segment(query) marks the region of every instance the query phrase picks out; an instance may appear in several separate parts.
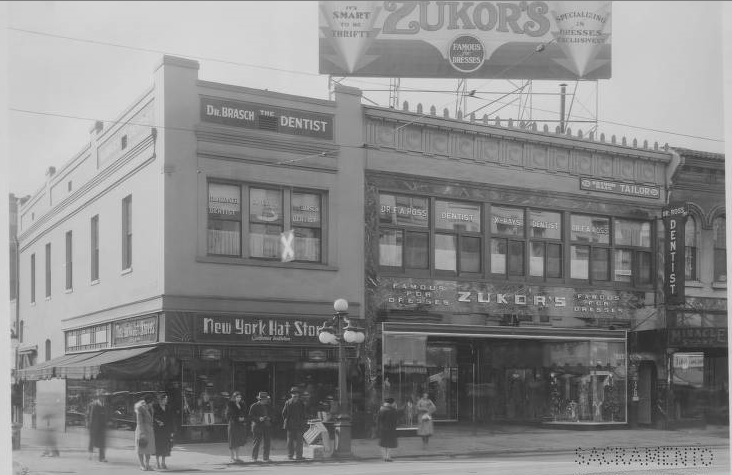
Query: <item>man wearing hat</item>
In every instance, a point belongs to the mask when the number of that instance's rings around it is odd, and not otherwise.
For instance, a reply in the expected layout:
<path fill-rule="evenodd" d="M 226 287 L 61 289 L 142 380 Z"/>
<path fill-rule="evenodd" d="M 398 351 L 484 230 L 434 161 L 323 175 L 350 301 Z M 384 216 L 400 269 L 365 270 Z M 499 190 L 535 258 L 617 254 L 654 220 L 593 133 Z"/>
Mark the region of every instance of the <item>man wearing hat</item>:
<path fill-rule="evenodd" d="M 307 425 L 307 410 L 304 403 L 300 398 L 300 390 L 296 387 L 292 387 L 290 391 L 292 397 L 286 401 L 282 414 L 283 418 L 283 427 L 287 432 L 288 459 L 303 460 L 303 434 Z"/>
<path fill-rule="evenodd" d="M 273 417 L 273 409 L 270 403 L 270 395 L 266 392 L 259 392 L 257 397 L 258 401 L 251 405 L 249 412 L 249 418 L 252 422 L 253 445 L 252 450 L 252 460 L 257 462 L 260 446 L 263 446 L 263 462 L 270 462 L 271 429 Z"/>

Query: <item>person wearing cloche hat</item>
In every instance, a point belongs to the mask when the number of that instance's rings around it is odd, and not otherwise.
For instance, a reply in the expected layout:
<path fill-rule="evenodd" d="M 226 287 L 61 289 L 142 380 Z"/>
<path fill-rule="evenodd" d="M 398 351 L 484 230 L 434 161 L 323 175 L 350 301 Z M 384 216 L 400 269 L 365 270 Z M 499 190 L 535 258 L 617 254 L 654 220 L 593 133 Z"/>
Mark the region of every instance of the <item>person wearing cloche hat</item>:
<path fill-rule="evenodd" d="M 271 429 L 274 412 L 268 392 L 260 391 L 257 397 L 258 401 L 250 406 L 249 417 L 252 422 L 253 445 L 252 450 L 252 460 L 257 462 L 260 447 L 262 447 L 263 462 L 270 462 Z"/>
<path fill-rule="evenodd" d="M 282 414 L 283 420 L 283 427 L 287 432 L 288 459 L 303 460 L 303 434 L 307 425 L 308 416 L 307 415 L 307 409 L 304 403 L 300 398 L 300 391 L 298 387 L 292 387 L 290 391 L 292 397 L 287 400 L 284 406 Z"/>

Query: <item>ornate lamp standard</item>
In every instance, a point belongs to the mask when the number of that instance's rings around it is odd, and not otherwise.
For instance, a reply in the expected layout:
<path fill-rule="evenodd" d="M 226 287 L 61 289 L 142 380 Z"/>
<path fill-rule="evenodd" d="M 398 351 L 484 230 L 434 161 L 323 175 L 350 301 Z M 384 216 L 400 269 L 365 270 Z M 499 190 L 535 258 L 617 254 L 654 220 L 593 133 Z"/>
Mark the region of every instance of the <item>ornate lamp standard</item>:
<path fill-rule="evenodd" d="M 319 339 L 321 343 L 338 345 L 338 372 L 339 404 L 339 413 L 336 417 L 335 428 L 335 442 L 334 457 L 346 457 L 351 456 L 351 426 L 350 403 L 347 390 L 346 376 L 347 370 L 347 360 L 345 350 L 345 344 L 360 344 L 366 339 L 362 329 L 351 325 L 348 318 L 348 302 L 344 299 L 339 299 L 334 302 L 335 313 L 330 321 L 326 321 L 319 329 Z"/>

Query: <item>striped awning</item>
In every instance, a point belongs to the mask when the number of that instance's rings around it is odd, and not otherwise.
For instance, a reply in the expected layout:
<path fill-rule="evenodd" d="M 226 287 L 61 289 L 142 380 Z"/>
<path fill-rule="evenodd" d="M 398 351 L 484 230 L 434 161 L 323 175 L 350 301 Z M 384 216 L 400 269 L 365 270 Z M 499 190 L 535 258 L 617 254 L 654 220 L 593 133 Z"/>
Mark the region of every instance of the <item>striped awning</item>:
<path fill-rule="evenodd" d="M 151 352 L 156 347 L 134 347 L 136 348 L 117 349 L 64 355 L 28 368 L 18 370 L 18 380 L 35 380 L 55 378 L 86 379 L 96 378 L 100 373 L 109 372 L 115 374 L 121 372 L 134 374 L 135 367 L 142 373 L 157 369 L 154 360 L 160 359 L 151 354 L 146 358 L 141 357 Z"/>

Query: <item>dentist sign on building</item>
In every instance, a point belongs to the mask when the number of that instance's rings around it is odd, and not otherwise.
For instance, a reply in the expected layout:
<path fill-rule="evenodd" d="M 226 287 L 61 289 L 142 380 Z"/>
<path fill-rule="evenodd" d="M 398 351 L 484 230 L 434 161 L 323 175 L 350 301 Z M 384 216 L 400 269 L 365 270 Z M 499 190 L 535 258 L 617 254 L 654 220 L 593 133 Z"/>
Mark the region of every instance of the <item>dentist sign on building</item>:
<path fill-rule="evenodd" d="M 320 73 L 341 76 L 367 76 L 433 78 L 513 78 L 566 80 L 581 79 L 592 80 L 611 78 L 611 1 L 568 2 L 554 1 L 463 2 L 453 1 L 368 2 L 352 1 L 320 1 L 319 8 Z"/>

